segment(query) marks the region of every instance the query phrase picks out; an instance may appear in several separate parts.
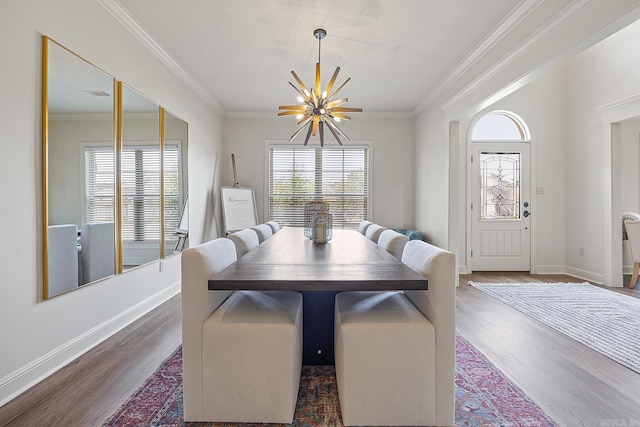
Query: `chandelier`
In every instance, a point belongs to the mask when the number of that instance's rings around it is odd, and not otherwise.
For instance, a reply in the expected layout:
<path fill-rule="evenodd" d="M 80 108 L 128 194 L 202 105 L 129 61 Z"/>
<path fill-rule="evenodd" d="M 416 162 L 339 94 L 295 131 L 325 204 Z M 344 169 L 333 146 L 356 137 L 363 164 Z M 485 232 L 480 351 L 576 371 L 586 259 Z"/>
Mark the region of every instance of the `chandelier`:
<path fill-rule="evenodd" d="M 320 145 L 324 148 L 324 131 L 326 126 L 340 145 L 342 145 L 341 137 L 348 141 L 349 139 L 336 124 L 342 120 L 348 120 L 352 118 L 344 113 L 353 112 L 362 112 L 362 108 L 351 108 L 341 106 L 348 102 L 348 98 L 334 99 L 350 79 L 349 78 L 333 92 L 332 91 L 341 67 L 337 67 L 327 86 L 325 91 L 321 91 L 320 62 L 320 53 L 321 41 L 327 34 L 324 29 L 316 29 L 313 33 L 318 42 L 318 60 L 316 64 L 315 85 L 309 90 L 294 71 L 291 72 L 298 84 L 299 88 L 290 82 L 289 83 L 298 93 L 299 105 L 291 105 L 279 106 L 279 110 L 285 110 L 278 113 L 278 116 L 295 116 L 298 120 L 296 130 L 289 140 L 289 143 L 293 141 L 308 124 L 308 128 L 304 144 L 306 146 L 311 136 L 319 133 Z"/>

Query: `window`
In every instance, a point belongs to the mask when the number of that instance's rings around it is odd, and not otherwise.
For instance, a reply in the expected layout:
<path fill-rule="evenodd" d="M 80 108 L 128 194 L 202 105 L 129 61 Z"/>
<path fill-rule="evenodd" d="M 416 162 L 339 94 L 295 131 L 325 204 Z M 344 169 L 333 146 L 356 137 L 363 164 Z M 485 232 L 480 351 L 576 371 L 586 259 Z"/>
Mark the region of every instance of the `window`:
<path fill-rule="evenodd" d="M 334 228 L 357 228 L 360 221 L 367 218 L 369 187 L 369 170 L 368 166 L 369 146 L 353 146 L 337 148 L 313 148 L 270 145 L 268 149 L 268 166 L 269 170 L 268 189 L 269 218 L 285 226 L 304 226 L 304 208 L 307 201 L 323 201 L 329 203 Z"/>
<path fill-rule="evenodd" d="M 497 219 L 512 220 L 520 219 L 520 196 L 521 192 L 520 167 L 520 153 L 510 153 L 480 152 L 480 219 L 485 220 L 489 219 L 493 220 Z"/>
<path fill-rule="evenodd" d="M 519 116 L 509 111 L 498 110 L 487 113 L 478 119 L 472 130 L 471 141 L 476 144 L 479 164 L 480 220 L 521 220 L 521 215 L 522 180 L 523 144 L 528 145 L 531 140 L 527 125 Z"/>
<path fill-rule="evenodd" d="M 493 111 L 482 116 L 474 125 L 471 138 L 473 142 L 482 141 L 529 141 L 530 137 L 528 129 L 523 120 L 512 112 L 499 110 L 501 111 Z"/>
<path fill-rule="evenodd" d="M 124 241 L 141 241 L 150 240 L 159 241 L 160 235 L 160 155 L 159 146 L 124 146 L 122 156 L 122 237 Z M 85 222 L 113 221 L 115 217 L 114 151 L 112 147 L 85 147 L 85 173 L 84 177 L 85 197 Z M 169 144 L 165 146 L 164 159 L 165 223 L 165 242 L 178 239 L 173 233 L 178 227 L 182 205 L 179 184 L 179 146 L 174 144 Z"/>
<path fill-rule="evenodd" d="M 89 223 L 98 222 L 107 222 L 114 221 L 115 216 L 114 212 L 115 208 L 115 185 L 114 178 L 115 174 L 114 165 L 114 152 L 112 147 L 85 147 L 84 158 L 85 163 L 84 172 L 84 186 L 85 190 L 84 211 L 85 222 Z"/>

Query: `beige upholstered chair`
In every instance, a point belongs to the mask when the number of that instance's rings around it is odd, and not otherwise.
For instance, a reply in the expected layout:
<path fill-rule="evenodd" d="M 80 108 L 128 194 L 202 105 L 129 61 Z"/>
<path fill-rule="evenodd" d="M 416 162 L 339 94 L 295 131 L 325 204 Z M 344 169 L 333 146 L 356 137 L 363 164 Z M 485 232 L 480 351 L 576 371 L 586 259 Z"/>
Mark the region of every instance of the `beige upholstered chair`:
<path fill-rule="evenodd" d="M 47 250 L 48 260 L 48 274 L 47 283 L 49 296 L 58 295 L 67 291 L 78 287 L 79 276 L 78 269 L 79 265 L 78 260 L 78 249 L 77 245 L 78 235 L 78 230 L 76 224 L 66 224 L 48 226 L 48 246 Z"/>
<path fill-rule="evenodd" d="M 261 243 L 272 236 L 273 232 L 272 227 L 266 224 L 261 224 L 250 228 L 252 229 L 257 233 L 260 244 Z"/>
<path fill-rule="evenodd" d="M 114 222 L 99 222 L 97 223 L 88 223 L 82 225 L 80 238 L 82 271 L 83 277 L 81 284 L 89 283 L 115 274 L 115 229 Z"/>
<path fill-rule="evenodd" d="M 235 244 L 237 258 L 239 258 L 251 250 L 258 246 L 260 242 L 256 231 L 252 229 L 245 229 L 228 235 L 228 238 Z"/>
<path fill-rule="evenodd" d="M 429 280 L 428 291 L 381 292 L 341 292 L 336 297 L 335 324 L 335 360 L 338 391 L 344 425 L 425 425 L 454 426 L 455 313 L 455 254 L 414 239 L 405 245 L 402 261 Z"/>
<path fill-rule="evenodd" d="M 361 234 L 365 235 L 366 233 L 366 229 L 373 223 L 370 221 L 366 220 L 362 220 L 359 225 L 358 230 Z"/>
<path fill-rule="evenodd" d="M 405 246 L 409 239 L 406 235 L 401 234 L 393 230 L 387 229 L 382 232 L 378 240 L 378 245 L 392 254 L 401 261 L 402 258 L 402 254 Z"/>
<path fill-rule="evenodd" d="M 633 272 L 629 287 L 631 290 L 635 287 L 640 270 L 640 221 L 626 219 L 628 220 L 624 220 L 624 227 L 629 243 L 630 250 L 633 263 Z"/>
<path fill-rule="evenodd" d="M 267 221 L 266 224 L 269 225 L 272 230 L 273 235 L 274 234 L 280 230 L 280 228 L 279 224 L 275 221 Z"/>
<path fill-rule="evenodd" d="M 386 228 L 381 226 L 377 224 L 374 223 L 369 225 L 366 229 L 365 236 L 374 242 L 377 243 L 379 239 L 380 234 L 388 228 Z"/>
<path fill-rule="evenodd" d="M 182 315 L 184 414 L 185 421 L 231 422 L 238 423 L 292 423 L 294 414 L 301 372 L 302 350 L 302 298 L 298 292 L 208 291 L 208 279 L 234 262 L 236 255 L 234 244 L 228 239 L 221 238 L 182 251 Z"/>

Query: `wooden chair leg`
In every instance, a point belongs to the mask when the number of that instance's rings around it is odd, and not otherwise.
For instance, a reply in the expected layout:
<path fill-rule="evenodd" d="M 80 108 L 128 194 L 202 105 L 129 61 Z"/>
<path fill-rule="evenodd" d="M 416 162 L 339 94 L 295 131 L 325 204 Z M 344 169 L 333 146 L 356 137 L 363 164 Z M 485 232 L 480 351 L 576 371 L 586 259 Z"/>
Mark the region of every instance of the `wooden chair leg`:
<path fill-rule="evenodd" d="M 634 288 L 638 279 L 639 271 L 640 273 L 640 262 L 634 262 L 633 265 L 633 272 L 629 288 L 632 289 Z"/>

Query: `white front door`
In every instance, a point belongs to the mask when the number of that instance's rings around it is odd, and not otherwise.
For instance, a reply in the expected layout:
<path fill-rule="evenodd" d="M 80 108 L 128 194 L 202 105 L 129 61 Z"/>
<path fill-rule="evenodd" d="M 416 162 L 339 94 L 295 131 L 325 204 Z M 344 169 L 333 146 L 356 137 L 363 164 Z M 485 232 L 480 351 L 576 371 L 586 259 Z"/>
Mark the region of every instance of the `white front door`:
<path fill-rule="evenodd" d="M 471 191 L 472 201 L 470 206 L 472 237 L 470 260 L 472 271 L 530 271 L 530 218 L 531 208 L 529 176 L 530 144 L 525 142 L 502 142 L 500 143 L 472 143 L 472 154 L 470 171 L 472 175 L 471 183 L 472 187 Z"/>

